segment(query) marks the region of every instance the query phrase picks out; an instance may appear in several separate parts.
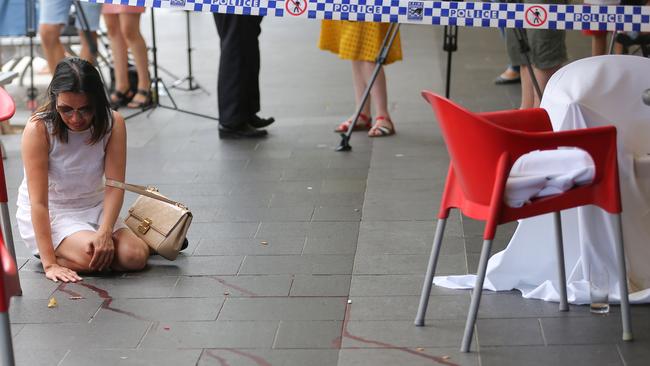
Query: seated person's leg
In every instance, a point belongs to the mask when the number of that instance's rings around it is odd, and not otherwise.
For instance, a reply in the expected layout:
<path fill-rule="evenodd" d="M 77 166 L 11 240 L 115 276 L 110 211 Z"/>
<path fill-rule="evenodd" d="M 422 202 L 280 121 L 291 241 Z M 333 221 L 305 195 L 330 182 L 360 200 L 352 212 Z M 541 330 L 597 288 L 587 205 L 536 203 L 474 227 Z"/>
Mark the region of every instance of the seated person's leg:
<path fill-rule="evenodd" d="M 122 229 L 113 233 L 113 240 L 115 247 L 115 255 L 111 269 L 119 271 L 135 271 L 142 270 L 146 265 L 150 250 L 147 244 L 128 229 Z"/>
<path fill-rule="evenodd" d="M 56 249 L 55 252 L 58 264 L 78 272 L 93 272 L 90 268 L 90 262 L 92 258 L 92 253 L 90 243 L 93 239 L 95 234 L 93 231 L 79 231 L 67 237 L 66 237 Z"/>

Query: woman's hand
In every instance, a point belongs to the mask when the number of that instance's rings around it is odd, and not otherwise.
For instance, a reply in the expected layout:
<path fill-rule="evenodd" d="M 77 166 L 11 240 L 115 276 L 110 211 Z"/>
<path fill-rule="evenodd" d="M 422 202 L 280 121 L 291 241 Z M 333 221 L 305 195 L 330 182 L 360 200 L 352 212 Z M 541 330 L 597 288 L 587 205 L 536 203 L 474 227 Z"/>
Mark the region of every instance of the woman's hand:
<path fill-rule="evenodd" d="M 92 256 L 91 260 L 89 264 L 91 270 L 101 271 L 109 268 L 113 261 L 114 255 L 114 245 L 111 232 L 99 230 L 89 244 L 87 253 Z"/>
<path fill-rule="evenodd" d="M 60 280 L 67 283 L 70 282 L 77 282 L 83 279 L 74 271 L 68 268 L 61 266 L 57 264 L 51 264 L 45 268 L 45 277 L 57 283 Z"/>

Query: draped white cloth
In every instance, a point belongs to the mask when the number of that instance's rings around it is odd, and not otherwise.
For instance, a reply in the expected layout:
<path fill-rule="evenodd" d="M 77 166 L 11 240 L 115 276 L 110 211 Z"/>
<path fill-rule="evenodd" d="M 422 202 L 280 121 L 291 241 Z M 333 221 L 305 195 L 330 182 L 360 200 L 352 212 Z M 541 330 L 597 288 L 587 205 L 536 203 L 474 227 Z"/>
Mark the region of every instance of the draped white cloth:
<path fill-rule="evenodd" d="M 650 106 L 643 104 L 642 97 L 645 90 L 650 88 L 650 59 L 634 56 L 616 56 L 608 55 L 579 60 L 563 67 L 550 80 L 543 95 L 542 105 L 550 116 L 555 131 L 610 125 L 617 126 L 618 159 L 623 210 L 622 219 L 631 303 L 650 303 L 650 154 Z M 558 302 L 559 298 L 554 240 L 551 214 L 520 221 L 514 235 L 506 249 L 490 257 L 484 288 L 495 291 L 517 289 L 526 297 Z M 562 212 L 562 218 L 568 298 L 569 302 L 577 304 L 589 303 L 589 266 L 598 266 L 609 273 L 610 283 L 609 300 L 614 303 L 620 301 L 616 267 L 612 216 L 594 205 Z M 452 288 L 472 288 L 475 280 L 475 275 L 443 276 L 434 278 L 434 285 Z"/>

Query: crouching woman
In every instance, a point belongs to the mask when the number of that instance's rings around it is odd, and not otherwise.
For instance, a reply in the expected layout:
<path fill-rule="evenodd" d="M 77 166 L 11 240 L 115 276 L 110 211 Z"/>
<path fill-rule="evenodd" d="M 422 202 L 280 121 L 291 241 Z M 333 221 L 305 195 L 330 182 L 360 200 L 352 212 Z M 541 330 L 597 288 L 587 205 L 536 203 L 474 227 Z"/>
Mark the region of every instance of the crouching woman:
<path fill-rule="evenodd" d="M 104 186 L 104 178 L 124 181 L 126 161 L 126 129 L 124 119 L 116 112 L 112 110 L 98 71 L 89 63 L 79 58 L 66 58 L 58 64 L 48 89 L 47 101 L 31 118 L 24 130 L 21 147 L 25 173 L 18 195 L 17 223 L 21 237 L 33 254 L 40 258 L 47 278 L 53 281 L 74 282 L 81 280 L 79 274 L 109 270 L 124 271 L 137 271 L 145 267 L 149 254 L 149 247 L 128 229 L 118 217 L 123 203 L 124 190 Z"/>

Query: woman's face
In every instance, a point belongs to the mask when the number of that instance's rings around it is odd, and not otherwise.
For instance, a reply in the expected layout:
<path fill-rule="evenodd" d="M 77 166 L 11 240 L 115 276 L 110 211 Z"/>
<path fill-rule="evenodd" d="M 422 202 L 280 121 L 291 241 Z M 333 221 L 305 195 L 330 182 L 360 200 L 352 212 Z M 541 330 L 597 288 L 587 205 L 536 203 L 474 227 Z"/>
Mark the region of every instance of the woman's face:
<path fill-rule="evenodd" d="M 89 128 L 94 115 L 94 110 L 90 104 L 87 96 L 83 93 L 63 92 L 58 94 L 56 102 L 56 109 L 64 122 L 71 131 L 83 131 Z"/>

